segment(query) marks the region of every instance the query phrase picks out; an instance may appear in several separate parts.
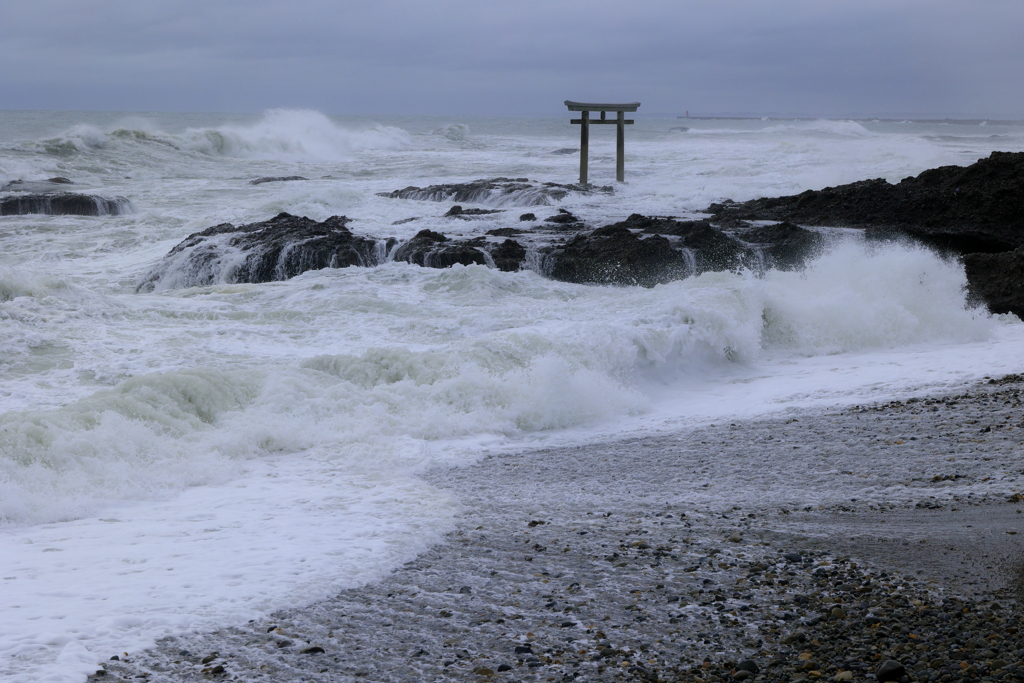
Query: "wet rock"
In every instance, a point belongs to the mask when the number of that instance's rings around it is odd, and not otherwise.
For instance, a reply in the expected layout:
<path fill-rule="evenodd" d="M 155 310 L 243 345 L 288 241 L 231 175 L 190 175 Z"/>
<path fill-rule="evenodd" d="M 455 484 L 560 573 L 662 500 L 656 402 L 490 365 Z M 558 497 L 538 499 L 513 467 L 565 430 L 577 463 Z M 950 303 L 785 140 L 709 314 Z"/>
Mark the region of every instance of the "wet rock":
<path fill-rule="evenodd" d="M 649 234 L 673 236 L 678 239 L 671 243 L 674 248 L 684 251 L 693 257 L 693 274 L 710 271 L 737 270 L 756 261 L 750 248 L 706 220 L 696 221 L 681 221 L 670 218 L 647 217 L 640 214 L 633 214 L 625 220 L 607 227 L 625 228 Z"/>
<path fill-rule="evenodd" d="M 514 647 L 515 654 L 532 654 L 532 647 L 529 645 L 522 645 Z"/>
<path fill-rule="evenodd" d="M 566 209 L 559 209 L 557 214 L 544 219 L 544 222 L 549 223 L 553 223 L 561 225 L 568 225 L 579 224 L 583 223 L 580 219 Z"/>
<path fill-rule="evenodd" d="M 494 236 L 511 237 L 515 235 L 522 234 L 524 231 L 514 228 L 499 228 L 495 229 L 489 230 L 484 234 Z"/>
<path fill-rule="evenodd" d="M 47 182 L 55 184 L 74 184 L 73 181 L 65 177 L 53 177 L 48 179 L 47 178 Z"/>
<path fill-rule="evenodd" d="M 466 218 L 474 216 L 487 215 L 501 213 L 501 210 L 492 210 L 475 208 L 465 209 L 460 205 L 454 205 L 443 215 L 446 217 L 451 217 Z"/>
<path fill-rule="evenodd" d="M 512 670 L 513 666 L 506 664 L 502 664 L 497 667 L 497 671 L 500 672 L 508 671 Z"/>
<path fill-rule="evenodd" d="M 491 179 L 482 179 L 465 183 L 455 183 L 434 185 L 422 188 L 413 186 L 387 193 L 378 193 L 382 197 L 431 201 L 522 206 L 550 205 L 563 199 L 571 193 L 580 194 L 611 194 L 614 189 L 610 186 L 599 186 L 572 184 L 566 185 L 548 182 L 542 183 L 523 178 L 498 177 Z"/>
<path fill-rule="evenodd" d="M 459 590 L 460 595 L 461 594 L 471 594 L 473 589 L 469 586 L 462 586 Z"/>
<path fill-rule="evenodd" d="M 608 226 L 584 235 L 579 235 L 558 249 L 550 251 L 548 257 L 553 263 L 549 272 L 551 277 L 558 280 L 579 283 L 652 286 L 684 277 L 689 273 L 686 259 L 683 254 L 672 247 L 668 239 L 660 235 L 642 236 L 634 233 L 624 226 Z"/>
<path fill-rule="evenodd" d="M 201 659 L 201 664 L 208 664 L 212 662 L 219 657 L 219 653 L 215 652 Z"/>
<path fill-rule="evenodd" d="M 760 672 L 760 668 L 757 663 L 749 659 L 740 661 L 736 666 L 736 669 L 739 670 L 746 671 L 752 674 L 757 674 Z"/>
<path fill-rule="evenodd" d="M 802 562 L 803 558 L 799 553 L 791 552 L 793 553 L 787 553 L 783 555 L 784 559 L 785 559 L 789 562 L 798 563 Z"/>
<path fill-rule="evenodd" d="M 309 180 L 307 178 L 300 176 L 278 176 L 276 177 L 262 177 L 249 181 L 249 185 L 258 185 L 270 182 L 278 182 L 301 181 Z"/>
<path fill-rule="evenodd" d="M 326 652 L 323 647 L 317 646 L 312 646 L 301 650 L 300 649 L 300 654 L 317 654 Z"/>
<path fill-rule="evenodd" d="M 383 260 L 387 245 L 372 238 L 355 235 L 347 228 L 348 219 L 343 216 L 334 216 L 320 222 L 304 217 L 282 213 L 267 221 L 237 226 L 225 223 L 191 235 L 172 249 L 168 254 L 138 285 L 139 291 L 235 282 L 256 283 L 289 279 L 309 270 L 376 265 Z"/>
<path fill-rule="evenodd" d="M 900 662 L 893 660 L 887 660 L 880 666 L 876 672 L 875 676 L 877 683 L 884 683 L 887 681 L 899 681 L 906 673 L 904 666 Z"/>
<path fill-rule="evenodd" d="M 974 298 L 984 303 L 994 313 L 1011 313 L 1024 318 L 1024 246 L 1012 251 L 996 254 L 977 253 L 965 255 L 962 259 L 967 277 L 969 291 Z"/>
<path fill-rule="evenodd" d="M 514 272 L 520 270 L 526 258 L 527 252 L 523 246 L 514 240 L 508 239 L 495 247 L 491 247 L 489 252 L 496 268 L 506 272 Z"/>
<path fill-rule="evenodd" d="M 782 270 L 788 270 L 800 268 L 811 258 L 819 254 L 823 243 L 823 238 L 820 233 L 806 229 L 789 222 L 782 222 L 777 224 L 752 228 L 737 233 L 740 239 L 757 247 L 767 260 L 766 267 Z"/>
<path fill-rule="evenodd" d="M 434 268 L 447 268 L 456 264 L 469 265 L 475 264 L 486 265 L 486 258 L 479 247 L 484 244 L 483 240 L 454 242 L 442 234 L 427 229 L 421 231 L 410 240 L 398 246 L 394 253 L 394 260 Z"/>
<path fill-rule="evenodd" d="M 883 179 L 872 179 L 791 196 L 758 199 L 747 202 L 713 204 L 706 210 L 717 218 L 789 221 L 803 225 L 872 228 L 876 235 L 904 234 L 958 254 L 1008 251 L 1024 245 L 1024 152 L 995 152 L 967 167 L 947 166 L 928 170 L 915 177 L 907 177 L 894 186 Z"/>
<path fill-rule="evenodd" d="M 124 197 L 107 198 L 75 193 L 59 192 L 57 193 L 42 193 L 8 196 L 0 200 L 0 215 L 25 215 L 29 214 L 97 216 L 118 215 L 130 212 L 132 204 Z"/>
<path fill-rule="evenodd" d="M 520 215 L 519 220 L 520 222 L 535 221 L 537 220 L 535 214 L 531 213 L 525 213 Z"/>

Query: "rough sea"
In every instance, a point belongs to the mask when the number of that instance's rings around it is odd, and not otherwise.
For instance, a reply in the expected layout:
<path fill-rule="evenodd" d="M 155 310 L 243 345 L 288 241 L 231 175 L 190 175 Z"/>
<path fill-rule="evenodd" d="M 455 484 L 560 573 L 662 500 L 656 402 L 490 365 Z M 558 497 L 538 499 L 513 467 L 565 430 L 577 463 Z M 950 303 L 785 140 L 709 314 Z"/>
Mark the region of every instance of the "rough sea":
<path fill-rule="evenodd" d="M 421 552 L 450 529 L 460 502 L 416 477 L 428 468 L 464 467 L 484 456 L 558 445 L 596 443 L 799 409 L 858 404 L 943 391 L 1022 369 L 1024 325 L 1014 316 L 992 316 L 966 305 L 963 268 L 921 247 L 866 244 L 853 232 L 831 231 L 830 248 L 802 272 L 708 273 L 648 289 L 566 284 L 529 269 L 511 274 L 482 266 L 433 269 L 402 263 L 309 272 L 288 281 L 136 290 L 149 272 L 185 236 L 218 224 L 263 221 L 283 211 L 319 220 L 345 214 L 354 233 L 405 240 L 426 227 L 454 236 L 517 225 L 522 211 L 545 217 L 564 207 L 596 227 L 636 214 L 688 217 L 714 201 L 783 195 L 870 178 L 898 180 L 936 166 L 970 164 L 993 151 L 1024 151 L 1024 127 L 908 122 L 697 120 L 639 118 L 626 132 L 626 182 L 609 195 L 573 195 L 551 205 L 519 206 L 508 198 L 497 213 L 458 223 L 443 217 L 451 204 L 377 196 L 404 187 L 506 176 L 571 184 L 578 173 L 578 128 L 561 118 L 333 118 L 314 111 L 281 110 L 259 115 L 0 112 L 0 184 L 62 176 L 74 181 L 67 190 L 130 200 L 131 211 L 121 216 L 0 216 L 0 680 L 80 682 L 113 654 L 144 649 L 162 636 L 246 621 L 282 607 L 306 604 L 375 579 Z M 614 184 L 614 128 L 591 131 L 590 180 Z M 828 499 L 827 484 L 819 491 L 772 489 L 780 504 Z M 295 175 L 309 180 L 250 185 L 255 177 Z"/>

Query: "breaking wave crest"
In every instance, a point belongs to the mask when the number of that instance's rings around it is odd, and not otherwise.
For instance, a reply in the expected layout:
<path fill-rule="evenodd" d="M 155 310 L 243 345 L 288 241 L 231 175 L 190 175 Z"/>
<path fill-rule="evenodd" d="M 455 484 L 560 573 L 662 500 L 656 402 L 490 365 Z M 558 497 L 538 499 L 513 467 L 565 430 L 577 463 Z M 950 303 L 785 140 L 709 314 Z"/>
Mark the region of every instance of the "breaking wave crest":
<path fill-rule="evenodd" d="M 45 153 L 62 157 L 104 149 L 117 144 L 140 145 L 154 145 L 186 152 L 259 160 L 287 162 L 334 162 L 350 160 L 354 155 L 367 150 L 402 149 L 410 143 L 410 134 L 399 128 L 379 125 L 356 130 L 341 127 L 319 111 L 278 109 L 269 111 L 256 123 L 227 125 L 214 128 L 193 128 L 177 134 L 163 132 L 144 120 L 106 130 L 87 124 L 76 125 L 61 136 L 40 142 Z"/>
<path fill-rule="evenodd" d="M 390 334 L 352 353 L 311 355 L 304 360 L 231 371 L 200 368 L 139 376 L 57 410 L 8 413 L 0 417 L 0 516 L 10 522 L 41 522 L 81 515 L 102 506 L 104 501 L 165 495 L 168 490 L 235 477 L 249 458 L 310 450 L 341 472 L 405 471 L 443 460 L 445 449 L 428 446 L 487 437 L 503 439 L 641 414 L 651 406 L 646 387 L 671 385 L 755 368 L 765 350 L 807 356 L 926 343 L 958 343 L 988 339 L 997 323 L 988 315 L 965 306 L 963 269 L 922 248 L 890 245 L 874 249 L 861 243 L 845 243 L 819 258 L 804 272 L 769 272 L 765 275 L 709 273 L 649 289 L 582 286 L 545 280 L 533 272 L 506 273 L 478 266 L 433 270 L 397 263 L 308 274 L 292 281 L 306 295 L 289 300 L 299 316 L 306 306 L 339 312 L 330 336 L 346 333 L 335 328 L 358 319 L 360 327 L 426 326 L 436 330 L 434 342 L 406 343 Z M 414 306 L 378 300 L 386 284 L 390 296 L 418 297 Z M 56 285 L 40 282 L 23 287 L 24 296 Z M 503 315 L 498 322 L 492 312 L 499 304 Z"/>

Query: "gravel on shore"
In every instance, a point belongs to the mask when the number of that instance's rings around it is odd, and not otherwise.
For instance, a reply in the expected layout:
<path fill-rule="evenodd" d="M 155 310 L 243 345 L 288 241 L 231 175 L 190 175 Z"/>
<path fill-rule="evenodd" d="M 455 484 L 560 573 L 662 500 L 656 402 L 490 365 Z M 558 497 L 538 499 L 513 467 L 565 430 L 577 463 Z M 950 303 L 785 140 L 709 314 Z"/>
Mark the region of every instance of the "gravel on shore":
<path fill-rule="evenodd" d="M 1024 517 L 1022 462 L 1024 376 L 1010 376 L 951 395 L 822 412 L 807 412 L 621 442 L 493 456 L 472 467 L 429 473 L 428 481 L 457 495 L 464 505 L 459 527 L 441 544 L 377 583 L 345 591 L 333 599 L 220 630 L 165 639 L 150 651 L 116 655 L 92 679 L 168 681 L 705 681 L 987 681 L 1024 679 L 1024 645 L 1013 580 Z"/>

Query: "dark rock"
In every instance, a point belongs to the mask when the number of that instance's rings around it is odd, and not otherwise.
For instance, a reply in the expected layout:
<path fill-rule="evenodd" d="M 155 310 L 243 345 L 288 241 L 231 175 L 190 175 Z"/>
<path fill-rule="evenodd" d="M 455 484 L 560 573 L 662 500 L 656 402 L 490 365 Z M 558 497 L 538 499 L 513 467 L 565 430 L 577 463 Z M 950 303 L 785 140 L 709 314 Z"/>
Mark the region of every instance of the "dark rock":
<path fill-rule="evenodd" d="M 750 672 L 745 670 L 738 670 L 733 674 L 732 678 L 737 681 L 744 681 L 754 675 Z"/>
<path fill-rule="evenodd" d="M 516 646 L 514 650 L 515 654 L 532 654 L 532 647 L 529 645 L 522 645 L 520 646 Z"/>
<path fill-rule="evenodd" d="M 544 219 L 544 222 L 565 225 L 582 223 L 581 219 L 580 219 L 567 210 L 565 209 L 559 209 L 557 214 Z"/>
<path fill-rule="evenodd" d="M 462 586 L 459 590 L 460 595 L 461 594 L 471 594 L 473 589 L 469 586 Z"/>
<path fill-rule="evenodd" d="M 443 215 L 447 217 L 458 217 L 460 218 L 472 216 L 487 215 L 501 213 L 501 210 L 492 210 L 475 208 L 465 209 L 459 205 L 454 205 Z"/>
<path fill-rule="evenodd" d="M 512 666 L 507 664 L 502 664 L 498 666 L 496 670 L 499 672 L 509 671 L 512 670 Z"/>
<path fill-rule="evenodd" d="M 632 214 L 625 220 L 607 227 L 624 228 L 640 231 L 648 234 L 667 235 L 679 238 L 672 246 L 684 249 L 693 260 L 690 275 L 708 271 L 738 270 L 746 263 L 753 264 L 752 250 L 707 221 L 679 221 L 672 218 L 649 217 L 638 214 Z"/>
<path fill-rule="evenodd" d="M 309 179 L 299 176 L 281 176 L 277 177 L 262 177 L 249 181 L 249 185 L 258 185 L 270 182 L 302 181 Z"/>
<path fill-rule="evenodd" d="M 507 272 L 514 272 L 520 270 L 527 254 L 526 250 L 522 245 L 515 241 L 507 238 L 503 243 L 490 249 L 490 255 L 497 269 Z"/>
<path fill-rule="evenodd" d="M 219 675 L 225 673 L 225 669 L 223 665 L 219 664 L 213 668 L 208 672 L 213 675 Z"/>
<path fill-rule="evenodd" d="M 402 219 L 392 222 L 392 225 L 400 225 L 419 220 L 419 217 L 409 217 L 411 218 Z"/>
<path fill-rule="evenodd" d="M 557 155 L 569 155 L 578 153 L 580 149 L 572 148 L 558 148 L 560 149 L 553 150 L 550 154 Z"/>
<path fill-rule="evenodd" d="M 752 674 L 758 674 L 760 671 L 760 667 L 753 660 L 748 659 L 740 661 L 735 668 L 738 670 L 746 671 Z"/>
<path fill-rule="evenodd" d="M 966 255 L 962 259 L 967 277 L 969 290 L 973 297 L 984 302 L 993 313 L 1012 313 L 1024 319 L 1024 246 L 1013 251 L 996 254 L 975 253 Z"/>
<path fill-rule="evenodd" d="M 57 184 L 75 184 L 71 180 L 65 177 L 53 177 L 48 179 L 47 178 L 47 182 Z"/>
<path fill-rule="evenodd" d="M 218 658 L 219 653 L 215 652 L 201 659 L 201 664 L 208 664 Z"/>
<path fill-rule="evenodd" d="M 887 681 L 899 681 L 906 673 L 904 666 L 900 662 L 892 660 L 887 660 L 880 666 L 876 672 L 875 676 L 877 683 L 884 683 Z"/>
<path fill-rule="evenodd" d="M 546 257 L 554 262 L 549 271 L 552 278 L 569 282 L 583 283 L 652 286 L 684 277 L 689 274 L 685 257 L 671 246 L 667 238 L 657 235 L 643 238 L 624 227 L 607 226 L 585 235 L 579 235 L 559 249 L 553 250 Z"/>
<path fill-rule="evenodd" d="M 426 267 L 437 268 L 447 268 L 456 264 L 469 265 L 473 264 L 486 265 L 486 257 L 479 247 L 482 242 L 476 243 L 472 241 L 452 242 L 445 235 L 429 230 L 422 230 L 413 238 L 397 247 L 394 254 L 394 261 L 407 262 Z"/>
<path fill-rule="evenodd" d="M 1024 152 L 995 152 L 967 167 L 949 166 L 931 169 L 893 185 L 880 178 L 777 198 L 764 198 L 742 203 L 714 203 L 706 210 L 718 219 L 728 218 L 789 221 L 804 225 L 872 228 L 874 236 L 907 235 L 958 254 L 981 252 L 992 253 L 1011 250 L 1024 245 Z"/>
<path fill-rule="evenodd" d="M 790 562 L 799 563 L 803 560 L 802 556 L 798 553 L 792 552 L 794 553 L 787 553 L 783 555 L 784 559 Z"/>
<path fill-rule="evenodd" d="M 300 650 L 300 654 L 317 654 L 326 652 L 323 647 L 317 646 L 313 646 Z"/>
<path fill-rule="evenodd" d="M 209 285 L 218 282 L 240 282 L 255 283 L 289 279 L 306 271 L 319 269 L 377 265 L 383 259 L 384 249 L 378 249 L 378 240 L 355 235 L 347 228 L 348 218 L 336 215 L 320 222 L 283 213 L 267 221 L 237 226 L 225 223 L 191 235 L 175 247 L 146 277 L 137 288 L 141 291 L 151 291 L 162 282 L 166 286 L 180 287 Z"/>
<path fill-rule="evenodd" d="M 739 237 L 746 242 L 757 246 L 767 259 L 766 267 L 782 270 L 796 269 L 804 266 L 809 259 L 820 253 L 824 237 L 820 233 L 800 227 L 792 223 L 783 222 L 777 224 L 752 228 L 739 233 Z"/>
<path fill-rule="evenodd" d="M 488 230 L 485 234 L 493 236 L 511 237 L 518 234 L 522 234 L 524 231 L 514 228 L 498 228 L 496 229 Z"/>
<path fill-rule="evenodd" d="M 112 199 L 89 195 L 61 192 L 38 194 L 14 195 L 0 199 L 0 215 L 24 215 L 29 214 L 97 216 L 128 214 L 132 206 L 126 198 L 118 197 Z"/>
<path fill-rule="evenodd" d="M 498 177 L 491 179 L 482 179 L 465 183 L 458 183 L 434 185 L 423 188 L 413 186 L 387 193 L 378 193 L 382 197 L 445 202 L 476 203 L 525 206 L 548 205 L 561 200 L 571 193 L 584 194 L 611 194 L 614 189 L 610 186 L 598 186 L 573 184 L 566 185 L 548 182 L 542 183 L 523 178 Z"/>
<path fill-rule="evenodd" d="M 535 214 L 531 213 L 525 213 L 520 215 L 519 220 L 520 222 L 535 221 L 537 220 Z"/>

